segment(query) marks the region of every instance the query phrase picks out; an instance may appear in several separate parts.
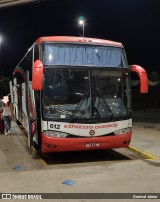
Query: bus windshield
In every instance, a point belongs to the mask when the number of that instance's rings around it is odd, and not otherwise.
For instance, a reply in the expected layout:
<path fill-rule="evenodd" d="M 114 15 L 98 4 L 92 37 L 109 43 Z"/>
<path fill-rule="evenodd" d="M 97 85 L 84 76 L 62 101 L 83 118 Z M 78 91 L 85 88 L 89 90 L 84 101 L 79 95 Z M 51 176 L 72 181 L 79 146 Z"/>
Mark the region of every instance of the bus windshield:
<path fill-rule="evenodd" d="M 43 109 L 43 113 L 44 117 L 49 119 L 62 121 L 66 120 L 71 122 L 73 121 L 80 122 L 89 123 L 89 120 L 94 120 L 102 122 L 102 118 L 103 119 L 110 121 L 123 119 L 130 114 L 129 113 L 131 105 L 130 100 L 130 90 L 128 74 L 127 70 L 112 71 L 95 69 L 94 70 L 88 69 L 85 70 L 76 68 L 72 69 L 61 68 L 57 69 L 53 68 L 45 68 L 45 74 L 43 96 L 42 103 Z"/>

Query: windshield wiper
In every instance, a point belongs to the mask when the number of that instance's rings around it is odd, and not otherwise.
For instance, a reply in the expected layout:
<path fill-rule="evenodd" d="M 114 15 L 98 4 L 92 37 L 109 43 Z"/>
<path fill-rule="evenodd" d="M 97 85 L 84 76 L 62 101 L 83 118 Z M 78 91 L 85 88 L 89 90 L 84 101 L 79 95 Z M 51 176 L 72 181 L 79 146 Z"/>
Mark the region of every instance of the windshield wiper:
<path fill-rule="evenodd" d="M 105 99 L 102 94 L 100 89 L 98 88 L 96 88 L 97 93 L 99 97 L 102 101 L 103 105 L 105 106 L 104 110 L 107 110 L 107 112 L 111 118 L 111 121 L 114 121 L 115 119 L 114 115 L 111 109 L 110 108 L 110 107 Z"/>
<path fill-rule="evenodd" d="M 88 95 L 89 94 L 89 90 L 87 90 L 84 94 L 79 103 L 79 105 L 78 103 L 75 109 L 70 118 L 69 123 L 71 123 L 74 119 L 77 113 L 82 105 L 84 101 Z"/>

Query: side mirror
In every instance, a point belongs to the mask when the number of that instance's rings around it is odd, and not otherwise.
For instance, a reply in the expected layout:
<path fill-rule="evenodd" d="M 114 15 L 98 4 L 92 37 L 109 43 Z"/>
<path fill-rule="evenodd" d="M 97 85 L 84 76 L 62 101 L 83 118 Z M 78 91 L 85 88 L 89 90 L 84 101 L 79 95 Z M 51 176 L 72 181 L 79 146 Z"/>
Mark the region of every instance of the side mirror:
<path fill-rule="evenodd" d="M 140 80 L 140 93 L 148 93 L 148 77 L 146 72 L 145 69 L 138 65 L 131 65 L 130 67 L 131 71 L 133 71 L 137 73 L 138 73 Z"/>
<path fill-rule="evenodd" d="M 32 75 L 32 89 L 35 90 L 42 90 L 43 88 L 43 73 L 44 69 L 43 64 L 40 60 L 36 60 L 34 63 Z"/>

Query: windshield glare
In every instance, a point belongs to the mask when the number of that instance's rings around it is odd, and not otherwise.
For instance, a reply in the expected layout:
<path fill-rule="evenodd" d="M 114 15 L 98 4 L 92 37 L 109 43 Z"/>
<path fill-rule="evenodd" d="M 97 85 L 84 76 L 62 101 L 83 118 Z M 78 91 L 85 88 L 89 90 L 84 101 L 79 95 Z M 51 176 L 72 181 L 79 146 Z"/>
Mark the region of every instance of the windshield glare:
<path fill-rule="evenodd" d="M 130 108 L 130 90 L 128 78 L 128 72 L 124 71 L 117 71 L 95 70 L 85 70 L 63 69 L 45 69 L 45 78 L 43 96 L 43 113 L 45 118 L 50 118 L 58 120 L 61 119 L 61 120 L 65 119 L 72 120 L 74 117 L 76 120 L 97 119 L 108 119 L 111 121 L 115 118 L 121 118 L 127 116 Z"/>

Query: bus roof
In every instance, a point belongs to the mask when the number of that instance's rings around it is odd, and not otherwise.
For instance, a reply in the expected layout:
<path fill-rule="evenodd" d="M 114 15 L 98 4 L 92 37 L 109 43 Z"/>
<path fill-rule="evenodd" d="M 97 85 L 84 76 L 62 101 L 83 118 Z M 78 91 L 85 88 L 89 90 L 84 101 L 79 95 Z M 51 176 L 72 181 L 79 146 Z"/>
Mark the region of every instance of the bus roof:
<path fill-rule="evenodd" d="M 40 44 L 38 43 L 49 42 L 69 42 L 73 43 L 71 42 L 80 43 L 87 43 L 101 45 L 106 45 L 119 47 L 123 47 L 123 46 L 120 42 L 116 42 L 108 40 L 102 39 L 93 38 L 83 37 L 67 36 L 47 36 L 45 37 L 41 37 L 37 39 L 35 43 L 36 43 Z"/>

